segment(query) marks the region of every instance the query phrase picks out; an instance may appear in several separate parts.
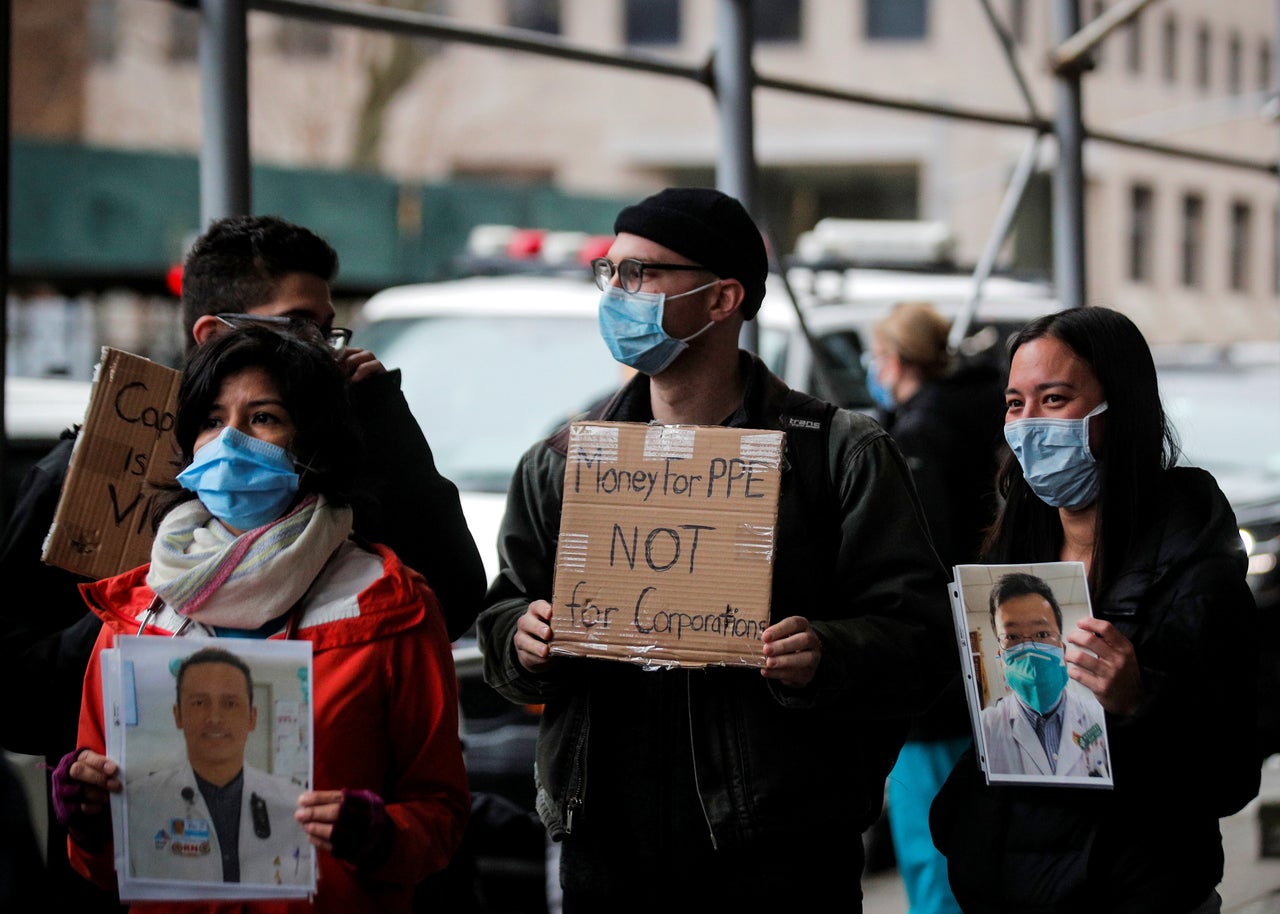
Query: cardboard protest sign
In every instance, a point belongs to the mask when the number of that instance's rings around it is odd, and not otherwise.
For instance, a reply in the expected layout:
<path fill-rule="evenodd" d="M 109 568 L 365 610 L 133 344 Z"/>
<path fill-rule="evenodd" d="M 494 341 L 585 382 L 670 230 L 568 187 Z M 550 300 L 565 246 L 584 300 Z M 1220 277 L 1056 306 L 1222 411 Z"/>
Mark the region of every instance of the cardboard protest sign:
<path fill-rule="evenodd" d="M 84 422 L 74 446 L 68 473 L 42 555 L 42 561 L 94 579 L 112 575 L 149 561 L 152 540 L 151 510 L 154 491 L 148 483 L 170 483 L 178 470 L 179 452 L 173 431 L 180 372 L 136 355 L 105 346 L 97 368 Z"/>
<path fill-rule="evenodd" d="M 555 576 L 553 611 L 553 653 L 621 660 L 651 666 L 764 665 L 760 637 L 769 622 L 779 489 L 784 436 L 781 431 L 609 422 L 581 422 L 571 425 Z"/>

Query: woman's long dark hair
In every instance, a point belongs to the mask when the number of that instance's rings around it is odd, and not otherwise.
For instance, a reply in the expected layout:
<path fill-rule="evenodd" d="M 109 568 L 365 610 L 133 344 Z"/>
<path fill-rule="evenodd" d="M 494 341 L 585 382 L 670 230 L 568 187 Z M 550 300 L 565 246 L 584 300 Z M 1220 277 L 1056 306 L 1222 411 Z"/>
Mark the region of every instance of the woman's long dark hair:
<path fill-rule="evenodd" d="M 1030 322 L 1010 340 L 1010 358 L 1026 343 L 1051 336 L 1073 350 L 1098 379 L 1108 404 L 1098 460 L 1100 488 L 1089 586 L 1096 595 L 1107 588 L 1110 569 L 1122 567 L 1122 559 L 1132 544 L 1136 521 L 1149 509 L 1163 477 L 1162 470 L 1175 466 L 1180 452 L 1176 434 L 1168 422 L 1160 400 L 1155 366 L 1149 346 L 1136 325 L 1122 313 L 1105 307 L 1091 306 L 1055 312 Z M 1064 537 L 1057 509 L 1042 502 L 1025 482 L 1021 467 L 1007 445 L 996 483 L 1002 505 L 982 547 L 984 562 L 1017 563 L 1057 560 Z"/>
<path fill-rule="evenodd" d="M 227 378 L 246 369 L 260 368 L 273 379 L 296 428 L 291 453 L 299 463 L 299 494 L 321 493 L 333 504 L 349 504 L 360 497 L 363 483 L 364 445 L 349 397 L 349 381 L 331 351 L 320 338 L 306 340 L 291 332 L 262 325 L 248 325 L 219 332 L 194 351 L 181 377 L 174 434 L 180 450 L 180 467 L 188 466 L 193 458 L 196 440 Z M 155 523 L 172 508 L 196 495 L 175 486 L 167 495 L 156 499 Z"/>

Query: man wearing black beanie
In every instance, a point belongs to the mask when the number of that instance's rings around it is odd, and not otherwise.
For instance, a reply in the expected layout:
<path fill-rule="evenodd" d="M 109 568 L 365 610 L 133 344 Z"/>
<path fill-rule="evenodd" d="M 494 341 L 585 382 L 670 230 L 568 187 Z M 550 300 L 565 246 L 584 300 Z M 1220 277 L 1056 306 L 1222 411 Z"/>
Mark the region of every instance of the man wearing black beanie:
<path fill-rule="evenodd" d="M 908 469 L 893 441 L 874 420 L 791 390 L 738 341 L 743 321 L 756 315 L 764 297 L 768 258 L 760 232 L 739 202 L 711 188 L 669 188 L 619 212 L 609 253 L 591 264 L 601 292 L 600 329 L 614 357 L 638 372 L 615 396 L 592 411 L 591 419 L 782 430 L 787 438 L 773 569 L 770 626 L 762 633 L 763 668 L 721 667 L 645 670 L 635 664 L 550 654 L 555 632 L 552 596 L 568 436 L 565 429 L 528 449 L 514 475 L 499 539 L 500 568 L 476 625 L 488 682 L 513 702 L 543 704 L 536 765 L 537 808 L 553 839 L 561 842 L 560 873 L 564 912 L 781 906 L 783 910 L 861 909 L 862 834 L 880 813 L 885 779 L 903 742 L 908 720 L 926 709 L 958 671 L 944 570 L 933 551 Z"/>

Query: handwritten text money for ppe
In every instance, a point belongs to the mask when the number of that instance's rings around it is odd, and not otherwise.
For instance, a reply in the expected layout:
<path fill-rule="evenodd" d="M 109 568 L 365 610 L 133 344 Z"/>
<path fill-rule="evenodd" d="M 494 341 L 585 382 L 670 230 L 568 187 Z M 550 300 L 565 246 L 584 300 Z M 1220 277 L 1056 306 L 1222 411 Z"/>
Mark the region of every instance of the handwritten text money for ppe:
<path fill-rule="evenodd" d="M 622 660 L 649 666 L 762 665 L 760 635 L 768 625 L 783 442 L 783 432 L 719 427 L 581 421 L 571 425 L 554 587 L 552 652 Z"/>

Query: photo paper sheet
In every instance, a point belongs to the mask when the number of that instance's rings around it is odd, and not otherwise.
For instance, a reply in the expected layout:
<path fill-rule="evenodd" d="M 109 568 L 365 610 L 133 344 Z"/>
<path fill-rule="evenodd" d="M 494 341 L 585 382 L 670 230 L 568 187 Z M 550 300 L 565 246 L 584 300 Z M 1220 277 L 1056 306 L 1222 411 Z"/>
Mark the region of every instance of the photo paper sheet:
<path fill-rule="evenodd" d="M 1094 694 L 1069 676 L 1064 652 L 1077 649 L 1063 640 L 1081 618 L 1092 615 L 1083 563 L 1060 562 L 1016 565 L 957 565 L 951 591 L 958 643 L 978 758 L 988 783 L 1027 784 L 1112 788 L 1113 778 L 1104 711 Z"/>
<path fill-rule="evenodd" d="M 115 648 L 102 653 L 103 696 L 108 755 L 120 764 L 124 790 L 111 798 L 117 874 L 122 901 L 305 898 L 316 891 L 316 853 L 294 816 L 298 797 L 311 786 L 313 775 L 311 692 L 312 655 L 310 641 L 153 637 L 118 637 Z"/>

